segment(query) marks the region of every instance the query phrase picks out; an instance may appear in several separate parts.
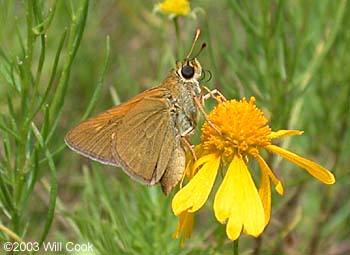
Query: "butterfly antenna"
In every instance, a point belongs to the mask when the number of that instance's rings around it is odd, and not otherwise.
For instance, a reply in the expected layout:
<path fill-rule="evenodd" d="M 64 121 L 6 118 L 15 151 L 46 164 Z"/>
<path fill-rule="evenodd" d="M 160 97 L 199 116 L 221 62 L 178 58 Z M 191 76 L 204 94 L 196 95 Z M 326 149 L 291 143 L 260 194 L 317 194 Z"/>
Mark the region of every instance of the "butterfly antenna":
<path fill-rule="evenodd" d="M 186 57 L 186 59 L 190 59 L 189 58 L 192 53 L 196 43 L 200 35 L 200 31 L 201 32 L 199 28 L 198 27 L 195 33 L 195 36 L 191 47 L 189 52 Z"/>
<path fill-rule="evenodd" d="M 203 43 L 200 49 L 197 54 L 193 57 L 193 59 L 197 58 L 199 56 L 203 49 L 207 47 L 207 44 L 205 43 Z"/>

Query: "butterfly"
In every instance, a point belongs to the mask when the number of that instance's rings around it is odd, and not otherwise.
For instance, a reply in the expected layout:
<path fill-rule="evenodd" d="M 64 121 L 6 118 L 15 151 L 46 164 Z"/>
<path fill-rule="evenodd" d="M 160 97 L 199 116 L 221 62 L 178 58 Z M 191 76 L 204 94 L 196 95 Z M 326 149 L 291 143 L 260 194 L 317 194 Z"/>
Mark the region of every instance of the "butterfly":
<path fill-rule="evenodd" d="M 154 185 L 160 182 L 164 194 L 168 195 L 181 179 L 184 173 L 186 160 L 185 147 L 191 148 L 187 139 L 194 131 L 197 125 L 202 98 L 201 88 L 199 84 L 202 74 L 202 66 L 196 58 L 206 45 L 204 42 L 196 57 L 190 57 L 200 33 L 198 28 L 190 50 L 184 61 L 177 61 L 175 66 L 160 85 L 147 90 L 125 102 L 84 121 L 69 131 L 65 137 L 65 141 L 69 148 L 76 152 L 93 160 L 106 164 L 120 167 L 135 180 L 148 185 Z"/>

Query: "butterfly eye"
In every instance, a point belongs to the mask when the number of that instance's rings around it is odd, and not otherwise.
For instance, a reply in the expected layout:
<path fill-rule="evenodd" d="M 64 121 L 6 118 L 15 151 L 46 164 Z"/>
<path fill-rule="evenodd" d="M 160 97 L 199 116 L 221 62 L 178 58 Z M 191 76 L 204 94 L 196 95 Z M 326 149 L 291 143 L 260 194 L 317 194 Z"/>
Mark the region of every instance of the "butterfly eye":
<path fill-rule="evenodd" d="M 194 69 L 193 67 L 189 65 L 186 65 L 182 67 L 181 72 L 182 76 L 186 79 L 189 79 L 193 77 L 194 73 Z"/>

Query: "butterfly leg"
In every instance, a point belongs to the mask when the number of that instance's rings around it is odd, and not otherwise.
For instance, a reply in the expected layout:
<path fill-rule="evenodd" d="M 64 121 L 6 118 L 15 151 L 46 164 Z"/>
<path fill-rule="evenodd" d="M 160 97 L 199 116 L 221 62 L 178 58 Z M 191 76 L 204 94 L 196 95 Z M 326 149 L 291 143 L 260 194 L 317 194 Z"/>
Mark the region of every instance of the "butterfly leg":
<path fill-rule="evenodd" d="M 192 155 L 194 161 L 198 160 L 197 159 L 197 157 L 194 150 L 192 146 L 186 137 L 181 137 L 181 139 L 184 144 L 185 145 L 186 145 Z"/>
<path fill-rule="evenodd" d="M 198 97 L 194 96 L 194 101 L 200 111 L 203 115 L 205 119 L 211 127 L 215 130 L 216 130 L 219 135 L 222 135 L 221 131 L 210 121 L 203 107 L 203 103 L 201 101 Z"/>
<path fill-rule="evenodd" d="M 206 90 L 207 93 L 204 96 L 203 94 L 203 99 L 204 101 L 210 98 L 212 98 L 216 100 L 218 102 L 227 101 L 227 100 L 224 96 L 219 90 L 215 89 L 211 90 L 207 87 L 206 86 L 202 86 L 203 89 Z"/>

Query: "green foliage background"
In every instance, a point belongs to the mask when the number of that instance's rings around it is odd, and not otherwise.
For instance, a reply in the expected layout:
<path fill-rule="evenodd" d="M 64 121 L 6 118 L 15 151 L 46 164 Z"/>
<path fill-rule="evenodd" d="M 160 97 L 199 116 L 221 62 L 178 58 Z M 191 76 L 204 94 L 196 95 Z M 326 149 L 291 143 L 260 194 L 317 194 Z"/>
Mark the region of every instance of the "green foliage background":
<path fill-rule="evenodd" d="M 282 146 L 320 163 L 335 172 L 337 183 L 328 187 L 309 177 L 303 170 L 276 157 L 270 157 L 269 161 L 284 184 L 286 191 L 283 197 L 273 194 L 272 219 L 264 234 L 258 239 L 242 235 L 239 245 L 240 254 L 346 254 L 350 252 L 349 208 L 350 178 L 349 172 L 350 158 L 350 71 L 350 6 L 347 0 L 294 1 L 272 0 L 265 1 L 191 0 L 192 14 L 186 17 L 178 17 L 175 21 L 167 16 L 153 11 L 155 1 L 128 0 L 110 1 L 34 1 L 20 1 L 0 0 L 0 242 L 13 241 L 54 241 L 84 243 L 91 242 L 94 246 L 94 254 L 232 254 L 233 244 L 225 236 L 225 227 L 216 222 L 209 202 L 197 217 L 192 238 L 181 248 L 178 241 L 170 238 L 178 223 L 170 208 L 172 194 L 167 198 L 163 196 L 159 187 L 146 187 L 132 181 L 120 170 L 89 161 L 67 149 L 63 141 L 65 133 L 80 121 L 131 97 L 144 90 L 160 83 L 174 65 L 176 59 L 181 59 L 191 43 L 195 29 L 199 27 L 203 31 L 200 40 L 208 42 L 208 48 L 199 56 L 203 67 L 211 71 L 213 77 L 207 86 L 220 89 L 228 99 L 255 96 L 259 105 L 270 119 L 272 129 L 299 129 L 305 131 L 305 135 L 284 141 Z M 199 131 L 192 141 L 198 141 Z M 0 254 L 5 253 L 0 246 Z"/>

